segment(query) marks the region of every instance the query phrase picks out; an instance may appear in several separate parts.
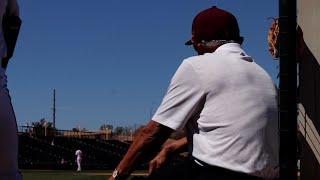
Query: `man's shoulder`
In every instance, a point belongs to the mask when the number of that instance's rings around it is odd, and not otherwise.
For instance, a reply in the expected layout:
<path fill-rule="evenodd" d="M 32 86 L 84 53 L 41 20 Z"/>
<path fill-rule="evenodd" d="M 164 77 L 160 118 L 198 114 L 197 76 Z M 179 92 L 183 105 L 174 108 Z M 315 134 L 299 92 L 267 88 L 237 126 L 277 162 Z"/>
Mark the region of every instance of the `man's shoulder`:
<path fill-rule="evenodd" d="M 183 62 L 183 63 L 187 63 L 188 64 L 193 65 L 201 63 L 203 63 L 203 60 L 207 58 L 207 56 L 206 58 L 207 54 L 203 55 L 198 55 L 189 57 L 184 59 Z"/>
<path fill-rule="evenodd" d="M 206 53 L 206 54 L 194 56 L 189 57 L 183 60 L 183 64 L 184 63 L 191 65 L 193 68 L 197 69 L 201 68 L 200 69 L 204 68 L 208 65 L 215 62 L 215 59 L 219 59 L 220 58 L 220 54 L 216 53 Z"/>
<path fill-rule="evenodd" d="M 188 57 L 183 60 L 183 63 L 191 63 L 191 64 L 198 59 L 199 59 L 199 55 L 195 55 L 197 56 L 192 56 Z"/>

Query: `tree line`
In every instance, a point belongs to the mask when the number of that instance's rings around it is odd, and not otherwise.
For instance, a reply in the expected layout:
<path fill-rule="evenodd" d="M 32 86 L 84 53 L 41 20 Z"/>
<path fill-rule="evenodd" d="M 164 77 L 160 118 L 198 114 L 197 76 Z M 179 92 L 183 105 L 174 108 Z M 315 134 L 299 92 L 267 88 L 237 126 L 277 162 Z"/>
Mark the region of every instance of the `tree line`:
<path fill-rule="evenodd" d="M 122 135 L 125 136 L 136 136 L 139 131 L 144 127 L 143 125 L 125 126 L 118 126 L 114 127 L 113 125 L 109 124 L 103 124 L 99 127 L 99 131 L 106 131 L 116 136 Z M 49 121 L 44 118 L 42 118 L 38 121 L 32 122 L 32 129 L 35 134 L 39 136 L 44 136 L 44 135 L 48 136 L 53 135 L 59 133 L 59 130 L 54 127 L 53 128 L 53 123 Z M 171 138 L 174 139 L 178 139 L 184 136 L 185 135 L 184 131 L 176 131 L 172 133 Z M 80 127 L 75 127 L 70 130 L 70 131 L 77 132 L 90 132 L 88 129 L 84 128 L 81 129 Z M 31 127 L 27 127 L 28 129 Z"/>

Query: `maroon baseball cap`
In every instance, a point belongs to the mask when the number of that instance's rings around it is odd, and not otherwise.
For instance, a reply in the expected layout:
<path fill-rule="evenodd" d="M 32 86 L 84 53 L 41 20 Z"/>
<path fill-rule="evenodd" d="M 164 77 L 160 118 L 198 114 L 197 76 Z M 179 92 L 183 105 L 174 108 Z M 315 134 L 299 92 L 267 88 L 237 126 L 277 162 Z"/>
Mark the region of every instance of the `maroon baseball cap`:
<path fill-rule="evenodd" d="M 224 10 L 220 9 L 215 6 L 212 7 L 201 12 L 194 18 L 192 26 L 192 30 L 193 40 L 195 41 L 190 40 L 185 43 L 187 45 L 191 45 L 195 42 L 207 41 L 214 40 L 238 40 L 240 39 L 238 23 L 234 15 Z"/>

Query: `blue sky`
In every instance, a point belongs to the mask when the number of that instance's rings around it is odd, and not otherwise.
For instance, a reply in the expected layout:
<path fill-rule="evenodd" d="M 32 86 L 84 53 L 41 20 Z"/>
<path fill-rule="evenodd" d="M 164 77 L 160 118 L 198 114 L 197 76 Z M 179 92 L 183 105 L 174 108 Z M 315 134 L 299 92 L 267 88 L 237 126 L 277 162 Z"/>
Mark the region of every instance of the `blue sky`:
<path fill-rule="evenodd" d="M 229 0 L 212 1 L 206 0 L 200 1 L 192 0 L 180 1 L 164 0 L 160 1 L 140 0 L 136 1 L 124 0 L 96 0 L 92 1 L 78 0 L 64 0 L 46 1 L 40 0 L 24 1 L 20 0 L 21 16 L 23 23 L 14 57 L 10 63 L 7 71 L 10 91 L 17 119 L 19 125 L 45 118 L 52 121 L 52 94 L 54 87 L 57 91 L 57 127 L 61 129 L 70 129 L 79 125 L 91 130 L 98 129 L 101 124 L 108 123 L 116 126 L 142 124 L 147 122 L 160 103 L 172 76 L 184 58 L 197 54 L 191 47 L 185 46 L 184 42 L 190 38 L 192 18 L 200 11 L 214 5 L 231 12 L 238 18 L 241 33 L 245 39 L 243 47 L 276 81 L 277 71 L 277 62 L 272 60 L 268 52 L 267 39 L 268 28 L 271 22 L 268 18 L 278 16 L 278 0 L 266 0 L 262 1 L 248 0 L 237 1 Z"/>

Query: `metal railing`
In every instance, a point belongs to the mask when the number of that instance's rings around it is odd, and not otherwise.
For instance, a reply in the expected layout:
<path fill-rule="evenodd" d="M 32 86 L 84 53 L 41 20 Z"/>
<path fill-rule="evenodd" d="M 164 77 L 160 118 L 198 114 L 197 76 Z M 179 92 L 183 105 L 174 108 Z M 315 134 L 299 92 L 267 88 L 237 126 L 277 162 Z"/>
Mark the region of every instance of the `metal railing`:
<path fill-rule="evenodd" d="M 97 132 L 91 131 L 84 131 L 78 130 L 80 131 L 64 130 L 57 129 L 50 127 L 44 127 L 24 126 L 18 126 L 18 130 L 19 134 L 27 134 L 31 136 L 39 137 L 46 136 L 61 137 L 80 138 L 95 139 L 110 140 L 129 141 L 133 141 L 134 137 L 132 133 L 128 134 L 113 134 L 112 130 L 108 130 L 96 131 Z"/>
<path fill-rule="evenodd" d="M 309 117 L 305 111 L 304 107 L 300 104 L 299 106 L 299 110 L 298 123 L 299 130 L 305 139 L 307 143 L 310 147 L 318 162 L 320 165 L 320 136 L 313 122 Z"/>

